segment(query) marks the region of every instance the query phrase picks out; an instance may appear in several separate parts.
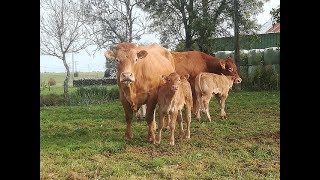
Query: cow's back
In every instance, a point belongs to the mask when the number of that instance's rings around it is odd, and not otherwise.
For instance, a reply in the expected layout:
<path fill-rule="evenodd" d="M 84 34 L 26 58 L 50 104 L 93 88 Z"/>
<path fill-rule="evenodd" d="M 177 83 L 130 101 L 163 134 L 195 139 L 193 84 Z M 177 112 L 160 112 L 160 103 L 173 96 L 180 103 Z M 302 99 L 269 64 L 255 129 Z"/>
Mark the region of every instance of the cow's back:
<path fill-rule="evenodd" d="M 190 80 L 193 80 L 196 76 L 198 74 L 201 72 L 206 72 L 208 71 L 206 62 L 205 61 L 202 56 L 201 52 L 197 51 L 187 51 L 185 52 L 171 52 L 172 55 L 174 59 L 175 67 L 177 73 L 181 75 L 188 74 L 190 75 Z"/>
<path fill-rule="evenodd" d="M 168 50 L 159 46 L 154 46 L 154 45 L 149 48 L 143 47 L 141 47 L 141 50 L 145 50 L 149 53 L 148 54 L 145 58 L 141 59 L 136 65 L 134 69 L 136 77 L 136 80 L 134 84 L 138 92 L 140 92 L 138 91 L 144 92 L 155 89 L 159 86 L 162 74 L 163 75 L 167 75 L 175 71 L 174 66 L 174 62 L 172 56 Z"/>

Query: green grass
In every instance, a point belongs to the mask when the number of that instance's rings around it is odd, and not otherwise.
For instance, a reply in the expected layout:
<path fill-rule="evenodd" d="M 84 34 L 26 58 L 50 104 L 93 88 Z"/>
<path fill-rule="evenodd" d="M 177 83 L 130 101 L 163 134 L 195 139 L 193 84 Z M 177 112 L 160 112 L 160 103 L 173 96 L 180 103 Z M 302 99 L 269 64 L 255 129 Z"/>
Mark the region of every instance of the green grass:
<path fill-rule="evenodd" d="M 147 143 L 147 129 L 145 121 L 137 121 L 134 117 L 133 124 L 133 130 L 134 136 L 132 140 L 126 143 L 123 138 L 125 129 L 124 113 L 120 101 L 110 102 L 102 105 L 46 107 L 40 108 L 40 143 L 41 148 L 40 155 L 40 173 L 41 179 L 64 179 L 68 178 L 107 179 L 280 179 L 280 92 L 230 92 L 226 105 L 227 120 L 220 120 L 218 114 L 218 107 L 214 98 L 210 103 L 212 122 L 207 122 L 203 113 L 201 122 L 197 122 L 193 116 L 191 124 L 191 139 L 187 140 L 183 139 L 176 132 L 176 145 L 172 147 L 169 143 L 169 131 L 163 132 L 163 139 L 161 145 L 151 145 Z"/>
<path fill-rule="evenodd" d="M 55 79 L 56 83 L 57 84 L 53 86 L 50 88 L 50 92 L 48 88 L 42 89 L 42 87 L 40 93 L 41 95 L 52 94 L 50 93 L 57 94 L 63 94 L 63 83 L 65 79 L 66 73 L 40 73 L 40 84 L 44 81 L 46 82 L 51 78 Z M 74 79 L 93 78 L 101 78 L 104 76 L 104 72 L 79 72 L 79 76 L 74 78 Z M 69 84 L 69 91 L 70 93 L 76 90 L 75 89 L 72 85 L 72 80 L 70 77 Z"/>

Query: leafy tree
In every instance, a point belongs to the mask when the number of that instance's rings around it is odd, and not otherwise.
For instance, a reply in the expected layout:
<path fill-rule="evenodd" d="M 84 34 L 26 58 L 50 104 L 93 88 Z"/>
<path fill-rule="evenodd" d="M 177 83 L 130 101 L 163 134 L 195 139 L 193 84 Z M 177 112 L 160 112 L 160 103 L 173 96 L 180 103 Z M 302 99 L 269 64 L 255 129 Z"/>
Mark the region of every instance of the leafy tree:
<path fill-rule="evenodd" d="M 160 39 L 162 44 L 166 46 L 172 45 L 176 45 L 180 42 L 184 42 L 184 45 L 179 44 L 179 51 L 182 47 L 185 50 L 194 49 L 194 44 L 198 45 L 195 49 L 199 49 L 204 52 L 211 53 L 210 39 L 217 37 L 228 36 L 232 35 L 230 29 L 234 29 L 234 23 L 233 19 L 234 17 L 233 0 L 164 0 L 160 1 L 154 0 L 147 0 L 140 4 L 145 11 L 149 12 L 151 17 L 154 21 L 152 25 L 154 31 L 159 31 L 161 36 Z M 264 0 L 239 0 L 239 31 L 243 33 L 251 33 L 258 29 L 254 16 L 261 12 Z"/>
<path fill-rule="evenodd" d="M 98 49 L 107 48 L 111 45 L 122 42 L 131 42 L 134 40 L 140 40 L 141 36 L 146 33 L 147 23 L 148 21 L 142 10 L 140 10 L 138 6 L 139 0 L 82 0 L 82 5 L 86 8 L 85 14 L 87 21 L 91 28 L 90 28 L 93 40 L 98 47 Z"/>
<path fill-rule="evenodd" d="M 152 27 L 152 31 L 156 31 L 160 33 L 160 41 L 163 46 L 168 47 L 172 47 L 172 45 L 176 44 L 181 41 L 184 41 L 186 49 L 191 49 L 194 32 L 192 28 L 193 21 L 196 16 L 194 8 L 194 0 L 161 0 L 163 1 L 155 0 L 146 0 L 141 2 L 140 6 L 146 11 L 151 14 L 149 15 L 153 20 Z"/>
<path fill-rule="evenodd" d="M 62 60 L 66 70 L 66 77 L 64 81 L 64 97 L 69 98 L 68 88 L 68 84 L 70 76 L 70 72 L 69 67 L 66 60 L 66 55 L 69 53 L 76 53 L 84 49 L 90 45 L 87 37 L 86 28 L 82 14 L 82 10 L 80 6 L 77 1 L 67 0 L 69 1 L 61 0 L 41 0 L 40 5 L 40 51 L 42 55 L 47 55 L 56 57 Z"/>
<path fill-rule="evenodd" d="M 273 23 L 280 23 L 280 6 L 276 7 L 278 8 L 272 8 L 272 10 L 270 12 L 271 16 L 272 14 Z"/>
<path fill-rule="evenodd" d="M 84 13 L 87 19 L 87 23 L 90 27 L 90 31 L 93 42 L 97 45 L 97 49 L 106 49 L 111 45 L 116 44 L 122 42 L 132 42 L 135 40 L 140 40 L 141 36 L 146 33 L 149 21 L 142 10 L 138 6 L 139 0 L 83 0 L 82 5 L 86 10 Z M 111 71 L 111 76 L 116 70 L 116 65 L 115 61 L 111 61 L 108 59 L 106 59 L 106 66 L 105 77 L 109 76 Z"/>

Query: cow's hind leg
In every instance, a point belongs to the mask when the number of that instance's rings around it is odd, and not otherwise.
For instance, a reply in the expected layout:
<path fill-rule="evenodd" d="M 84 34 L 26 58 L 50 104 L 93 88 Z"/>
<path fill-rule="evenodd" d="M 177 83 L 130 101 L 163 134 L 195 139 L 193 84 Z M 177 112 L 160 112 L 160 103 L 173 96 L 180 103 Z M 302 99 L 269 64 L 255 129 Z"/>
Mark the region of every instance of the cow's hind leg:
<path fill-rule="evenodd" d="M 207 96 L 209 97 L 202 98 L 205 100 L 203 100 L 204 108 L 205 111 L 208 119 L 209 121 L 210 122 L 211 122 L 211 118 L 209 110 L 209 104 L 211 97 Z"/>
<path fill-rule="evenodd" d="M 190 106 L 186 106 L 186 110 L 185 112 L 186 116 L 185 120 L 186 118 L 186 130 L 187 128 L 186 136 L 185 136 L 188 140 L 190 137 L 190 131 L 191 117 L 191 108 Z"/>
<path fill-rule="evenodd" d="M 203 108 L 202 97 L 199 95 L 197 95 L 196 104 L 196 108 L 195 106 L 196 110 L 196 118 L 199 122 L 201 118 L 201 112 Z"/>

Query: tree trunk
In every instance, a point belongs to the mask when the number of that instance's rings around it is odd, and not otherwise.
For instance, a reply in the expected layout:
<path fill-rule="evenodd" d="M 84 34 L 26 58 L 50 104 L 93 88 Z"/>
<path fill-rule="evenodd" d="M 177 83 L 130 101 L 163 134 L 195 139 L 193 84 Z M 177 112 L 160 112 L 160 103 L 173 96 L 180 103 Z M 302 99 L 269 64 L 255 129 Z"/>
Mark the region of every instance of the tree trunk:
<path fill-rule="evenodd" d="M 192 41 L 191 30 L 191 28 L 189 24 L 186 28 L 185 33 L 186 31 L 186 37 L 185 46 L 186 50 L 191 50 L 192 48 L 191 49 L 192 45 Z"/>
<path fill-rule="evenodd" d="M 240 52 L 239 35 L 239 15 L 238 4 L 238 0 L 234 0 L 234 59 L 239 73 L 240 67 Z M 240 84 L 237 86 L 236 87 L 239 91 L 241 88 Z"/>
<path fill-rule="evenodd" d="M 63 54 L 63 58 L 62 60 L 64 65 L 66 69 L 66 77 L 64 81 L 64 97 L 65 99 L 69 99 L 68 83 L 69 81 L 70 76 L 70 72 L 68 64 L 66 63 L 66 59 L 65 54 Z"/>
<path fill-rule="evenodd" d="M 203 53 L 208 53 L 208 49 L 207 47 L 208 43 L 207 41 L 209 37 L 207 36 L 209 29 L 207 28 L 209 28 L 206 23 L 209 21 L 208 4 L 208 0 L 202 0 L 202 18 L 204 25 L 203 24 L 204 29 L 200 30 L 199 35 L 200 35 L 199 39 L 200 39 L 199 47 L 200 51 L 205 52 Z"/>

